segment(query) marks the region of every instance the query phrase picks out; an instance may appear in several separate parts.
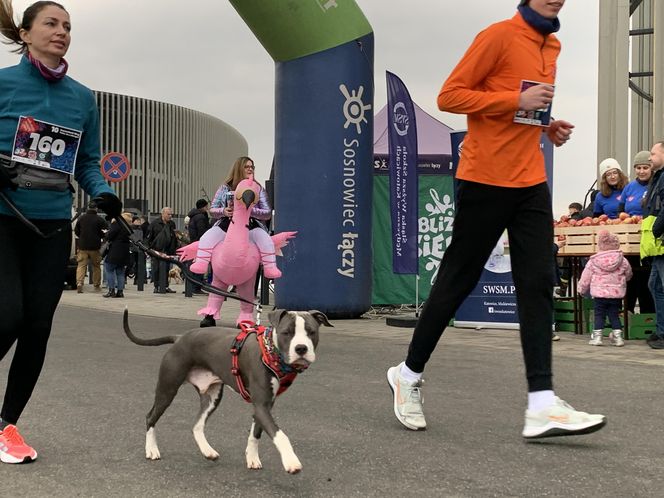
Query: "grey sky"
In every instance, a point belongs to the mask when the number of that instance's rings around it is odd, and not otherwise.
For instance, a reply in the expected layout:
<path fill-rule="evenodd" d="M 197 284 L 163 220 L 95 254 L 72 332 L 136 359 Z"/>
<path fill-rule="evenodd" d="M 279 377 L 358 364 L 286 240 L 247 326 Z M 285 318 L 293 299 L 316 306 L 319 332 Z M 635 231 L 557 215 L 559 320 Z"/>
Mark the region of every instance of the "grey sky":
<path fill-rule="evenodd" d="M 244 135 L 249 143 L 249 153 L 256 162 L 258 180 L 264 180 L 268 175 L 273 153 L 274 127 L 274 63 L 227 0 L 62 0 L 72 19 L 72 44 L 67 58 L 70 64 L 69 75 L 91 88 L 168 102 L 201 111 L 224 120 Z M 375 32 L 375 112 L 386 104 L 385 69 L 401 77 L 420 107 L 453 128 L 465 128 L 465 117 L 442 113 L 436 109 L 436 98 L 441 85 L 476 34 L 489 24 L 512 16 L 519 0 L 356 0 Z M 577 125 L 572 139 L 566 146 L 556 149 L 554 167 L 554 215 L 565 214 L 571 201 L 581 201 L 596 175 L 598 11 L 599 0 L 568 0 L 560 15 L 562 52 L 558 62 L 554 115 Z M 0 67 L 15 64 L 19 58 L 5 47 L 0 53 Z M 15 11 L 19 15 L 33 1 L 13 0 Z M 209 185 L 207 191 L 213 191 L 217 185 Z"/>

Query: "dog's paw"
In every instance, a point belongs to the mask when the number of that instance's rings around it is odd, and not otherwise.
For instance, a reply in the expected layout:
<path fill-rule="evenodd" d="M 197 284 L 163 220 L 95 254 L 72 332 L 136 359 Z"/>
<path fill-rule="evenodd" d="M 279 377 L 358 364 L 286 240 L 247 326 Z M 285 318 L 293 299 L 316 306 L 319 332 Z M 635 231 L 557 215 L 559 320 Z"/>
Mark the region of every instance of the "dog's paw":
<path fill-rule="evenodd" d="M 285 470 L 290 474 L 294 474 L 299 473 L 302 469 L 302 465 L 298 458 L 293 454 L 292 457 L 282 460 L 283 465 Z"/>
<path fill-rule="evenodd" d="M 209 450 L 205 452 L 203 452 L 203 455 L 206 459 L 214 461 L 218 459 L 220 455 L 219 453 L 212 448 L 209 448 Z"/>
<path fill-rule="evenodd" d="M 158 448 L 154 447 L 155 448 L 146 448 L 146 459 L 153 460 L 160 460 L 161 458 Z"/>
<path fill-rule="evenodd" d="M 161 458 L 159 450 L 157 444 L 154 428 L 150 428 L 146 434 L 146 438 L 145 451 L 146 459 L 153 460 L 158 460 Z"/>
<path fill-rule="evenodd" d="M 251 456 L 247 455 L 246 462 L 247 460 L 247 468 L 250 469 L 254 470 L 258 470 L 262 469 L 262 464 L 258 456 L 259 455 Z"/>

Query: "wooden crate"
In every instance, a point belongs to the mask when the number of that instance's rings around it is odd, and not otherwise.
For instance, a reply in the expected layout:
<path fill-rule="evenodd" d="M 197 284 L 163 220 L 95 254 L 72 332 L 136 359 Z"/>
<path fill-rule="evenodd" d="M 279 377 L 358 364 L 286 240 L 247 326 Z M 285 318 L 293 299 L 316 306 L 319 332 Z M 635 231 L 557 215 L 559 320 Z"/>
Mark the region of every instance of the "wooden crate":
<path fill-rule="evenodd" d="M 568 227 L 554 227 L 554 236 L 565 235 L 567 244 L 561 248 L 558 253 L 560 255 L 590 255 L 598 251 L 597 240 L 597 234 L 602 230 L 606 230 L 616 235 L 621 243 L 620 247 L 624 254 L 639 254 L 639 249 L 641 224 L 619 224 L 615 225 L 596 225 Z"/>
<path fill-rule="evenodd" d="M 566 238 L 566 245 L 559 249 L 558 255 L 586 255 L 596 253 L 595 238 L 595 230 L 596 226 L 583 226 L 581 227 L 554 227 L 554 236 L 564 235 Z"/>

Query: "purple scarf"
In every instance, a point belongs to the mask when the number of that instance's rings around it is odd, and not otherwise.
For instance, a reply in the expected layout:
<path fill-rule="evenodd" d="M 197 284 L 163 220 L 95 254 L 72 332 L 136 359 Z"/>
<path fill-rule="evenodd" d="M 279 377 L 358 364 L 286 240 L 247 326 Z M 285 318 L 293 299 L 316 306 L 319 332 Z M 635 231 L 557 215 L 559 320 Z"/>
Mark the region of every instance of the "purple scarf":
<path fill-rule="evenodd" d="M 68 68 L 68 64 L 64 58 L 62 58 L 60 63 L 57 68 L 53 69 L 45 65 L 40 61 L 32 56 L 32 54 L 28 51 L 27 56 L 29 60 L 39 71 L 42 76 L 48 81 L 57 81 L 62 79 L 66 75 Z"/>

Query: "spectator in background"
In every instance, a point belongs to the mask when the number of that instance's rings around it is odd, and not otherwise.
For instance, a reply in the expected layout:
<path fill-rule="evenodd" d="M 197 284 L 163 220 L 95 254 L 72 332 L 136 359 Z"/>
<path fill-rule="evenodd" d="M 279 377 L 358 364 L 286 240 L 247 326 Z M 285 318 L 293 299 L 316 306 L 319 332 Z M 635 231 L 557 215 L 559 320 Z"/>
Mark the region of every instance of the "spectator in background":
<path fill-rule="evenodd" d="M 654 144 L 650 151 L 650 159 L 653 175 L 646 196 L 644 208 L 644 217 L 651 215 L 657 218 L 652 227 L 652 236 L 660 239 L 664 234 L 664 197 L 664 182 L 661 178 L 664 165 L 664 140 Z M 654 349 L 664 349 L 664 255 L 651 257 L 651 270 L 649 280 L 649 287 L 655 303 L 656 323 L 656 330 L 647 341 L 648 345 Z"/>
<path fill-rule="evenodd" d="M 589 344 L 595 346 L 601 346 L 604 326 L 607 317 L 612 330 L 609 336 L 610 343 L 619 347 L 624 345 L 623 334 L 619 314 L 622 299 L 625 295 L 626 289 L 626 282 L 632 277 L 632 271 L 629 264 L 623 256 L 618 237 L 606 230 L 601 230 L 598 234 L 598 252 L 590 257 L 583 271 L 578 283 L 578 292 L 583 295 L 590 294 L 594 302 L 594 327 Z"/>
<path fill-rule="evenodd" d="M 633 163 L 636 178 L 624 187 L 619 206 L 619 212 L 625 212 L 631 215 L 643 215 L 643 204 L 647 191 L 649 182 L 652 176 L 652 172 L 650 160 L 650 152 L 645 150 L 637 153 L 634 158 Z"/>
<path fill-rule="evenodd" d="M 640 151 L 634 156 L 633 165 L 636 178 L 625 186 L 623 191 L 621 204 L 619 206 L 619 212 L 625 212 L 630 215 L 643 215 L 643 206 L 648 187 L 652 174 L 649 151 Z M 648 260 L 641 261 L 640 255 L 627 255 L 626 258 L 632 267 L 633 278 L 627 282 L 626 306 L 629 311 L 633 313 L 638 299 L 640 313 L 655 313 L 655 308 L 653 298 L 648 286 L 650 271 L 650 264 Z"/>
<path fill-rule="evenodd" d="M 209 215 L 209 202 L 205 199 L 200 199 L 196 201 L 196 207 L 189 212 L 189 222 L 187 226 L 190 242 L 199 241 L 205 232 L 210 228 Z"/>
<path fill-rule="evenodd" d="M 128 278 L 135 278 L 138 271 L 138 260 L 140 251 L 137 246 L 131 243 L 131 241 L 136 242 L 143 241 L 144 237 L 144 234 L 142 226 L 143 222 L 143 218 L 138 216 L 133 216 L 131 223 L 132 233 L 130 236 L 130 261 L 127 267 L 126 273 Z"/>
<path fill-rule="evenodd" d="M 569 288 L 569 282 L 571 274 L 571 269 L 569 261 L 562 258 L 556 258 L 557 266 L 556 266 L 558 274 L 557 293 L 554 289 L 554 295 L 561 297 L 566 296 Z M 577 202 L 571 202 L 568 207 L 568 216 L 570 220 L 577 221 L 583 219 L 584 215 L 582 215 L 583 206 Z M 554 248 L 556 255 L 557 253 L 558 245 Z M 592 216 L 592 210 L 587 215 L 588 216 Z"/>
<path fill-rule="evenodd" d="M 143 232 L 143 239 L 147 238 L 148 231 L 150 224 L 147 218 L 143 217 L 139 217 L 140 223 L 138 223 L 141 228 Z"/>
<path fill-rule="evenodd" d="M 123 292 L 125 285 L 125 270 L 130 261 L 130 234 L 114 219 L 106 236 L 106 238 L 109 243 L 109 248 L 104 261 L 104 268 L 108 284 L 108 292 L 102 297 L 109 298 L 124 298 Z M 129 223 L 132 219 L 131 213 L 125 212 L 121 216 Z"/>
<path fill-rule="evenodd" d="M 149 247 L 168 256 L 175 255 L 177 246 L 176 226 L 172 219 L 173 214 L 171 207 L 164 207 L 161 211 L 161 216 L 153 221 L 149 226 L 146 239 Z M 159 265 L 160 260 L 156 258 L 151 258 L 151 265 L 152 279 L 154 286 L 154 293 L 174 293 L 176 292 L 168 287 L 168 275 L 165 275 L 166 286 L 160 286 L 160 280 L 161 276 L 160 271 L 164 267 L 168 273 L 168 265 Z"/>
<path fill-rule="evenodd" d="M 573 202 L 568 206 L 569 214 L 569 218 L 575 220 L 577 220 L 582 219 L 581 212 L 583 208 L 581 204 L 577 202 Z"/>
<path fill-rule="evenodd" d="M 622 171 L 619 162 L 612 158 L 607 158 L 602 161 L 599 166 L 600 182 L 599 192 L 595 198 L 593 212 L 593 218 L 605 214 L 611 219 L 617 218 L 619 214 L 619 205 L 623 202 L 622 197 L 622 192 L 628 182 L 628 178 Z"/>
<path fill-rule="evenodd" d="M 104 219 L 98 215 L 96 203 L 91 201 L 86 212 L 77 220 L 74 231 L 78 241 L 77 260 L 78 264 L 77 269 L 77 292 L 82 294 L 87 269 L 88 261 L 90 261 L 92 266 L 92 278 L 95 291 L 100 291 L 101 287 L 101 265 L 102 257 L 100 251 L 101 247 L 108 225 Z"/>
<path fill-rule="evenodd" d="M 203 235 L 210 227 L 209 211 L 210 207 L 208 201 L 205 199 L 199 199 L 196 203 L 196 207 L 188 213 L 189 221 L 187 226 L 190 242 L 195 242 L 200 240 Z M 203 294 L 203 292 L 200 285 L 194 283 L 192 291 L 195 294 Z"/>

